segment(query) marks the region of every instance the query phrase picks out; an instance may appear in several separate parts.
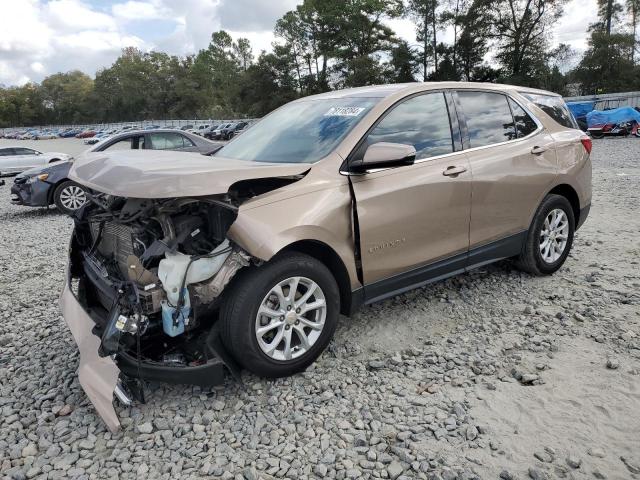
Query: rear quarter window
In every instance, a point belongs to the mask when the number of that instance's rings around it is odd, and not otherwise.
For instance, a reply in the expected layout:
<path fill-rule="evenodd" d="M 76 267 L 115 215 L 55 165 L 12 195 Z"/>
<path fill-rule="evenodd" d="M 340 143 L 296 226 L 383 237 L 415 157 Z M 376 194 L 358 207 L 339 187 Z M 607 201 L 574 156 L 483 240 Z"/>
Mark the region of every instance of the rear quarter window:
<path fill-rule="evenodd" d="M 579 128 L 576 121 L 570 112 L 563 99 L 558 96 L 538 94 L 523 92 L 519 93 L 531 101 L 559 124 L 567 128 L 575 129 Z"/>

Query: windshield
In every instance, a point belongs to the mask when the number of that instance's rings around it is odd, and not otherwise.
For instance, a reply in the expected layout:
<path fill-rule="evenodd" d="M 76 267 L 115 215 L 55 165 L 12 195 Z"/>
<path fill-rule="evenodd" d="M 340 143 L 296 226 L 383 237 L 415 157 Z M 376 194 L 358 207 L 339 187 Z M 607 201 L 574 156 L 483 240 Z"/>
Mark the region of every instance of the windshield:
<path fill-rule="evenodd" d="M 346 135 L 380 99 L 376 98 L 328 98 L 290 103 L 269 115 L 217 152 L 216 156 L 262 162 L 287 163 L 314 163 L 330 153 Z"/>

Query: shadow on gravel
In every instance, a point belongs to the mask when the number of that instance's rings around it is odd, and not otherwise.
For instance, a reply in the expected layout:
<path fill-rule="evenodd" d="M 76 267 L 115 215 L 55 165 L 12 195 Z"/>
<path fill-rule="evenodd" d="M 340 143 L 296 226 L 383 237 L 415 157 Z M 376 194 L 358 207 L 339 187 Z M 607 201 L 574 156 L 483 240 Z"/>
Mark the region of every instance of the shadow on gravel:
<path fill-rule="evenodd" d="M 24 207 L 24 210 L 6 213 L 4 216 L 5 219 L 26 219 L 47 218 L 55 216 L 65 216 L 56 209 L 57 208 L 51 207 L 48 208 L 44 207 Z"/>

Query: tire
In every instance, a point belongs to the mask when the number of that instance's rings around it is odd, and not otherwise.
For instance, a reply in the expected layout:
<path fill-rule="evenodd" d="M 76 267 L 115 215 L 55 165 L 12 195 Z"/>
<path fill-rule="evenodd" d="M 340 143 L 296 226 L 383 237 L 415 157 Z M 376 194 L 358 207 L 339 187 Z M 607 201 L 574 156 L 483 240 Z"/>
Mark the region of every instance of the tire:
<path fill-rule="evenodd" d="M 273 378 L 287 376 L 303 370 L 317 358 L 327 346 L 335 331 L 340 308 L 339 291 L 335 279 L 326 266 L 314 258 L 300 253 L 289 252 L 280 255 L 262 266 L 245 269 L 236 276 L 222 304 L 220 312 L 221 332 L 223 342 L 234 358 L 246 369 L 260 376 Z M 300 279 L 296 289 L 298 302 L 302 301 L 310 281 L 320 289 L 311 289 L 314 293 L 300 305 L 320 305 L 324 296 L 324 316 L 320 307 L 307 313 L 295 314 L 296 304 L 290 311 L 286 311 L 290 288 L 285 285 L 278 291 L 282 294 L 280 301 L 273 291 L 276 286 L 293 277 Z M 307 339 L 308 347 L 303 346 L 299 332 L 301 328 Z M 266 305 L 274 315 L 257 314 Z M 260 336 L 257 329 L 274 325 Z M 286 358 L 287 334 L 289 339 L 289 358 Z M 305 326 L 310 324 L 323 327 L 318 330 Z M 264 349 L 273 346 L 271 355 Z"/>
<path fill-rule="evenodd" d="M 86 196 L 82 187 L 73 181 L 67 180 L 59 184 L 56 188 L 53 195 L 53 199 L 56 206 L 64 214 L 71 215 L 86 203 Z"/>
<path fill-rule="evenodd" d="M 550 194 L 545 197 L 536 211 L 521 253 L 516 262 L 517 267 L 533 275 L 548 275 L 554 273 L 563 265 L 571 249 L 575 230 L 575 218 L 572 206 L 566 198 L 560 195 Z M 552 228 L 547 228 L 545 222 L 549 218 Z M 558 219 L 558 225 L 553 227 L 553 219 Z"/>

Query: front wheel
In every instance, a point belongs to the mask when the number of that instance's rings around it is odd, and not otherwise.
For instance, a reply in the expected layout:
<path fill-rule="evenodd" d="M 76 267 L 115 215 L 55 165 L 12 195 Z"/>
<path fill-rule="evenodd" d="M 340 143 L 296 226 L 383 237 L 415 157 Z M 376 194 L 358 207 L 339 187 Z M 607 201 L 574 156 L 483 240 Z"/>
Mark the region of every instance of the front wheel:
<path fill-rule="evenodd" d="M 67 180 L 57 186 L 54 192 L 53 199 L 56 206 L 61 212 L 70 215 L 83 206 L 84 206 L 87 200 L 86 194 L 83 188 L 73 181 Z"/>
<path fill-rule="evenodd" d="M 288 376 L 303 370 L 315 360 L 327 346 L 335 330 L 339 313 L 339 292 L 335 279 L 324 264 L 312 257 L 298 253 L 284 253 L 260 267 L 248 269 L 237 276 L 227 295 L 220 312 L 221 331 L 224 343 L 236 360 L 245 368 L 261 376 L 270 377 Z"/>
<path fill-rule="evenodd" d="M 573 209 L 569 201 L 563 196 L 551 194 L 545 197 L 535 214 L 522 251 L 517 261 L 518 268 L 535 275 L 542 275 L 554 273 L 563 265 L 571 249 L 575 228 L 575 219 Z"/>

